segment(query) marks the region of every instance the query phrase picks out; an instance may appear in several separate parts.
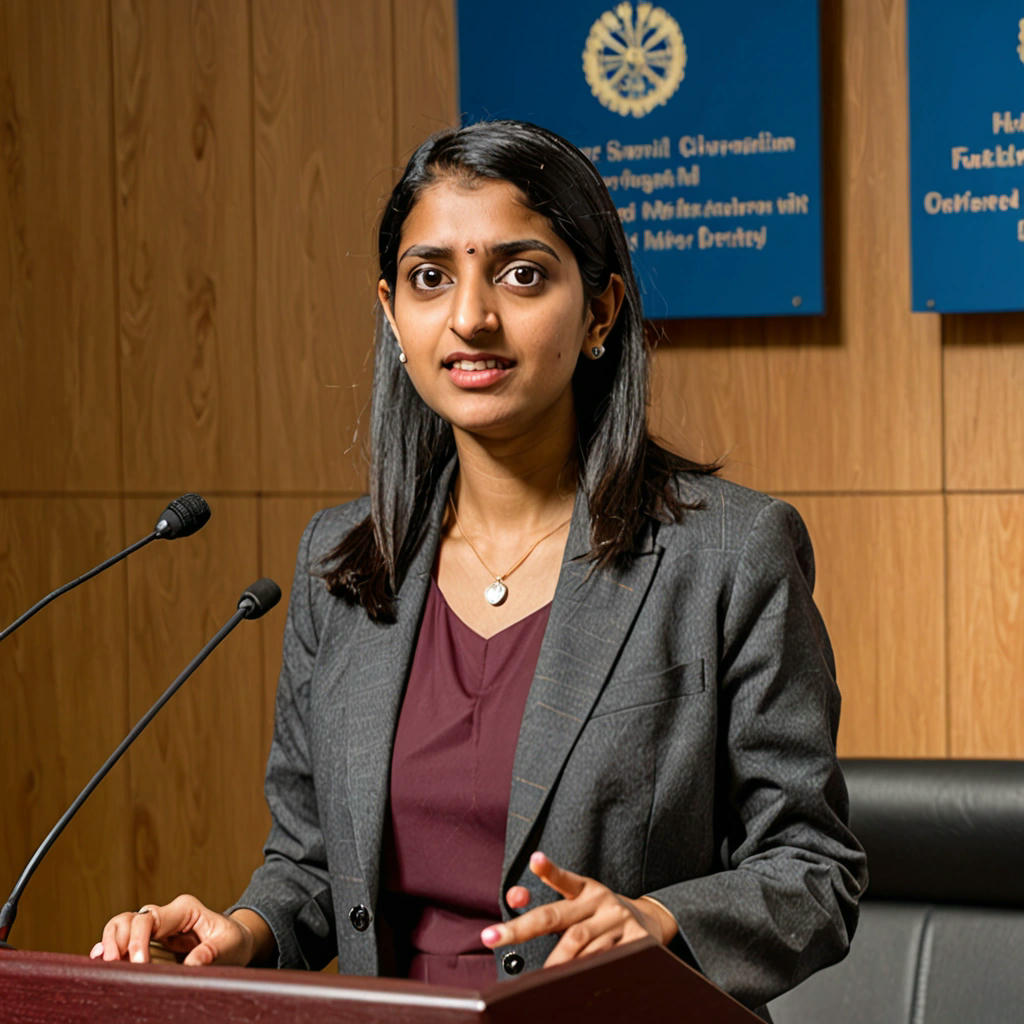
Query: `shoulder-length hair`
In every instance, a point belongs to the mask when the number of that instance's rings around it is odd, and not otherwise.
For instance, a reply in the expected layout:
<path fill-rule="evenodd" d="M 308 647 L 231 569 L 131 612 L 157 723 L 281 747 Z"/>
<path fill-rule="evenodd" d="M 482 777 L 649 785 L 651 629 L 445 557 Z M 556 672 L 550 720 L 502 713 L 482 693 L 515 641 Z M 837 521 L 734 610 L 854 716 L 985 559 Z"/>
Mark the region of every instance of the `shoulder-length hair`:
<path fill-rule="evenodd" d="M 647 433 L 648 352 L 639 293 L 620 219 L 597 169 L 575 146 L 550 131 L 526 122 L 492 120 L 438 133 L 418 147 L 394 189 L 382 217 L 378 234 L 380 275 L 394 295 L 402 226 L 424 189 L 444 178 L 506 181 L 519 189 L 531 209 L 544 215 L 576 258 L 587 299 L 605 291 L 612 273 L 621 276 L 626 290 L 617 321 L 605 340 L 606 355 L 597 361 L 580 357 L 572 380 L 578 429 L 577 484 L 586 493 L 591 518 L 590 557 L 599 567 L 628 559 L 646 519 L 677 520 L 689 508 L 676 491 L 677 472 L 713 473 L 718 466 L 693 463 L 658 446 Z M 325 559 L 321 570 L 331 593 L 363 606 L 374 621 L 393 621 L 395 595 L 423 536 L 439 476 L 456 451 L 451 427 L 421 400 L 399 362 L 397 342 L 384 314 L 377 309 L 370 439 L 370 512 Z"/>

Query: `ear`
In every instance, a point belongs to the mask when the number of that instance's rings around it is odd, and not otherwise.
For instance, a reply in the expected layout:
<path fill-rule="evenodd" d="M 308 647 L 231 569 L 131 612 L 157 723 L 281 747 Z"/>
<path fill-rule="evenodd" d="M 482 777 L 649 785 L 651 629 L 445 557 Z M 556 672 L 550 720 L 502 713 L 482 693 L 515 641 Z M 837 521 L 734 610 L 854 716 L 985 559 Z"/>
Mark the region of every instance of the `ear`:
<path fill-rule="evenodd" d="M 586 306 L 586 328 L 583 340 L 582 351 L 587 358 L 594 359 L 591 349 L 602 346 L 616 322 L 624 299 L 625 285 L 619 274 L 611 274 L 607 285 L 603 292 L 589 299 Z"/>
<path fill-rule="evenodd" d="M 378 281 L 377 292 L 378 300 L 382 310 L 388 321 L 394 335 L 400 346 L 401 342 L 392 307 L 392 294 L 385 280 L 381 277 Z"/>

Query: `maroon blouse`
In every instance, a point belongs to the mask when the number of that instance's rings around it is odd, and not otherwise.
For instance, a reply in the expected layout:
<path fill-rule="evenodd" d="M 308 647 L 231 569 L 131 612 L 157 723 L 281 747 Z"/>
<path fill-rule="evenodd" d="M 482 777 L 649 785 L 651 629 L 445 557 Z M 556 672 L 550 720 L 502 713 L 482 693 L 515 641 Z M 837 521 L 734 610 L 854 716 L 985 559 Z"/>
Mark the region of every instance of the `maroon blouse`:
<path fill-rule="evenodd" d="M 486 640 L 463 623 L 448 606 L 436 582 L 432 581 L 397 728 L 392 756 L 389 813 L 385 834 L 381 912 L 393 929 L 396 942 L 396 973 L 427 982 L 479 988 L 497 980 L 493 954 L 479 943 L 481 929 L 500 920 L 501 874 L 511 777 L 519 728 L 548 618 L 550 603 Z"/>

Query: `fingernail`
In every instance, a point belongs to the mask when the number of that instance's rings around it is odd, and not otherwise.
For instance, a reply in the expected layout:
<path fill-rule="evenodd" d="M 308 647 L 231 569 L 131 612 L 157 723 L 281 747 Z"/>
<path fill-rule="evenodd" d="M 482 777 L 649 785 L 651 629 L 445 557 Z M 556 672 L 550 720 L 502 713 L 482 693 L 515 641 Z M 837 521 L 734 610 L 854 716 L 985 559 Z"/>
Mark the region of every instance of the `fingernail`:
<path fill-rule="evenodd" d="M 132 962 L 137 963 L 144 963 L 144 955 L 141 950 L 137 950 L 131 954 L 131 958 Z"/>
<path fill-rule="evenodd" d="M 91 949 L 89 954 L 90 958 L 95 958 L 99 957 L 102 953 L 103 947 L 102 942 L 98 942 Z"/>
<path fill-rule="evenodd" d="M 481 932 L 481 940 L 484 944 L 489 946 L 496 945 L 501 937 L 498 929 L 494 927 L 488 927 Z"/>

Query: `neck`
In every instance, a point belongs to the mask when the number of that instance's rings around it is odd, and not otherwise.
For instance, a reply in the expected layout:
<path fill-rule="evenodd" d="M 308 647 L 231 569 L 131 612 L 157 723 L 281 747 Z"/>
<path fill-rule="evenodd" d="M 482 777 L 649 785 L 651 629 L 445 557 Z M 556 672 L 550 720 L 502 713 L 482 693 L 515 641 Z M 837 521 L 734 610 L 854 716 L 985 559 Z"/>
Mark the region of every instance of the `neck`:
<path fill-rule="evenodd" d="M 463 523 L 473 522 L 476 529 L 486 533 L 535 533 L 571 515 L 576 487 L 576 475 L 573 464 L 576 439 L 574 422 L 571 429 L 556 436 L 495 442 L 456 431 L 455 437 L 459 460 L 459 473 L 452 492 Z"/>

